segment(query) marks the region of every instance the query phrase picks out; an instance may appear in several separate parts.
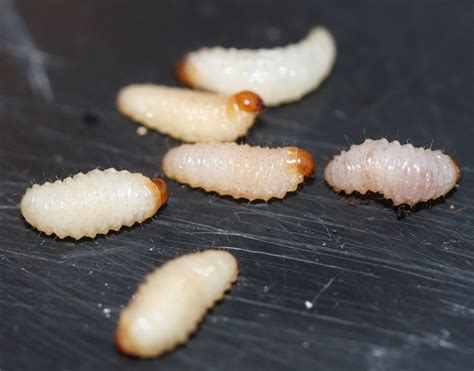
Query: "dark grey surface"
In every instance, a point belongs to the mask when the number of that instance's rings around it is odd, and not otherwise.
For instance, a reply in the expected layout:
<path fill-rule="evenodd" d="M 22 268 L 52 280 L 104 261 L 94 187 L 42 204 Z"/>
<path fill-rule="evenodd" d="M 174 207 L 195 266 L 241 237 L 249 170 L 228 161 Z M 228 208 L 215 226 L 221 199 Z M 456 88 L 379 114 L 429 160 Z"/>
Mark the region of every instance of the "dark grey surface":
<path fill-rule="evenodd" d="M 473 1 L 326 1 L 322 2 L 228 1 L 22 1 L 0 0 L 0 319 L 0 370 L 64 370 L 147 369 L 187 370 L 472 370 L 474 366 L 473 136 Z M 316 178 L 283 201 L 245 203 L 190 189 L 169 181 L 170 202 L 151 222 L 90 241 L 60 241 L 31 230 L 21 219 L 18 204 L 25 189 L 32 184 L 98 168 L 114 167 L 156 175 L 164 151 L 178 143 L 156 133 L 138 137 L 135 124 L 115 113 L 113 102 L 117 90 L 126 83 L 151 81 L 166 84 L 177 84 L 170 66 L 187 51 L 203 45 L 254 47 L 281 45 L 298 40 L 315 24 L 325 24 L 336 36 L 339 54 L 332 76 L 318 91 L 293 104 L 266 111 L 245 140 L 251 144 L 296 145 L 309 149 L 317 158 Z M 225 299 L 208 315 L 192 341 L 160 360 L 142 361 L 119 356 L 111 342 L 117 315 L 145 274 L 168 259 L 206 246 L 227 247 L 235 253 L 242 267 L 239 281 Z M 458 189 L 446 201 L 414 213 L 400 222 L 390 208 L 378 203 L 353 207 L 323 183 L 322 167 L 335 153 L 367 137 L 395 139 L 444 149 L 461 163 L 464 176 Z M 98 116 L 98 120 L 83 120 L 86 113 Z"/>

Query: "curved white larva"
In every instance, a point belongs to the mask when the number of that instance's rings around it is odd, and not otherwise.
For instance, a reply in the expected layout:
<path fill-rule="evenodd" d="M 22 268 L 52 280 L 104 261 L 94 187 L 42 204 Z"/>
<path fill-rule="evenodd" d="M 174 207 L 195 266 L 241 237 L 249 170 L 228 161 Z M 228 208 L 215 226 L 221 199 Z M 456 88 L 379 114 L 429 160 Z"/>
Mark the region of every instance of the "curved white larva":
<path fill-rule="evenodd" d="M 164 157 L 162 167 L 164 172 L 168 177 L 195 187 L 203 188 L 207 191 L 214 191 L 222 195 L 229 195 L 235 198 L 245 198 L 251 200 L 261 199 L 265 201 L 273 197 L 283 198 L 287 192 L 296 191 L 298 184 L 304 181 L 304 177 L 314 174 L 314 163 L 311 154 L 295 147 L 273 148 L 252 147 L 248 145 L 238 145 L 234 143 L 220 143 L 218 144 L 205 144 L 183 145 L 169 150 Z"/>
<path fill-rule="evenodd" d="M 180 79 L 191 86 L 227 94 L 244 89 L 248 89 L 260 95 L 267 106 L 273 106 L 297 100 L 311 91 L 316 89 L 329 74 L 335 61 L 336 55 L 336 45 L 333 37 L 327 29 L 322 27 L 317 27 L 312 29 L 304 39 L 297 43 L 282 47 L 255 50 L 243 49 L 225 49 L 221 47 L 207 48 L 202 48 L 186 55 L 182 62 L 178 64 L 177 72 Z"/>
<path fill-rule="evenodd" d="M 389 142 L 385 139 L 375 140 L 367 139 L 362 145 L 352 145 L 349 151 L 343 151 L 328 164 L 325 170 L 325 179 L 337 192 L 342 191 L 349 194 L 355 191 L 364 194 L 369 191 L 381 193 L 387 199 L 391 199 L 394 205 L 407 204 L 412 206 L 418 203 L 441 197 L 448 193 L 456 184 L 460 177 L 460 168 L 452 158 L 444 154 L 440 150 L 434 151 L 430 149 L 416 148 L 409 144 L 402 145 L 397 141 Z"/>
<path fill-rule="evenodd" d="M 173 349 L 178 345 L 186 342 L 206 313 L 218 300 L 222 299 L 225 293 L 237 279 L 238 273 L 237 261 L 232 254 L 221 250 L 206 250 L 206 251 L 189 254 L 179 257 L 168 262 L 147 276 L 146 281 L 142 283 L 127 307 L 121 313 L 115 334 L 115 343 L 119 350 L 126 354 L 145 358 L 158 356 Z"/>
<path fill-rule="evenodd" d="M 96 169 L 85 174 L 81 173 L 53 183 L 48 182 L 42 185 L 35 184 L 27 190 L 21 201 L 21 212 L 28 223 L 48 235 L 54 234 L 61 238 L 70 237 L 77 239 L 84 237 L 92 238 L 99 234 L 105 234 L 110 230 L 118 231 L 122 226 L 130 226 L 137 222 L 141 222 L 154 215 L 161 206 L 167 201 L 168 193 L 165 183 L 159 177 L 152 180 L 140 174 L 108 169 L 103 171 Z"/>
<path fill-rule="evenodd" d="M 245 91 L 229 96 L 210 93 L 181 88 L 175 88 L 150 84 L 137 84 L 127 86 L 120 91 L 117 100 L 117 108 L 121 113 L 130 117 L 134 120 L 160 132 L 187 142 L 216 142 L 233 141 L 247 133 L 248 129 L 252 126 L 257 115 L 264 110 L 264 105 L 259 96 L 249 91 Z"/>

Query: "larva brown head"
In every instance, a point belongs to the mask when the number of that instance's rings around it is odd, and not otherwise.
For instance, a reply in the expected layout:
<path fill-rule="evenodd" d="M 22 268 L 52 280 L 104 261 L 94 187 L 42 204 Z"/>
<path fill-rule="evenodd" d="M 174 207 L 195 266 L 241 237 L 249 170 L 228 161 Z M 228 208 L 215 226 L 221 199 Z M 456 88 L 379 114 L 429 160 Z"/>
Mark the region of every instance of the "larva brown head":
<path fill-rule="evenodd" d="M 244 111 L 258 114 L 265 110 L 265 106 L 263 101 L 260 96 L 253 92 L 249 91 L 243 91 L 234 95 L 233 98 L 237 105 L 239 109 Z"/>
<path fill-rule="evenodd" d="M 161 205 L 163 205 L 167 202 L 168 198 L 168 188 L 167 186 L 161 177 L 157 177 L 152 180 L 153 182 L 158 188 L 160 195 Z"/>
<path fill-rule="evenodd" d="M 294 147 L 289 147 L 289 157 L 287 163 L 297 167 L 296 168 L 298 173 L 304 176 L 313 176 L 315 169 L 314 160 L 312 156 L 308 151 Z"/>
<path fill-rule="evenodd" d="M 458 161 L 451 157 L 452 162 L 454 166 L 457 176 L 457 180 L 458 182 L 461 176 L 461 168 L 459 163 L 458 162 Z"/>
<path fill-rule="evenodd" d="M 184 84 L 190 86 L 195 86 L 194 82 L 193 75 L 191 68 L 186 62 L 186 58 L 184 58 L 178 62 L 175 67 L 176 74 L 179 80 Z"/>

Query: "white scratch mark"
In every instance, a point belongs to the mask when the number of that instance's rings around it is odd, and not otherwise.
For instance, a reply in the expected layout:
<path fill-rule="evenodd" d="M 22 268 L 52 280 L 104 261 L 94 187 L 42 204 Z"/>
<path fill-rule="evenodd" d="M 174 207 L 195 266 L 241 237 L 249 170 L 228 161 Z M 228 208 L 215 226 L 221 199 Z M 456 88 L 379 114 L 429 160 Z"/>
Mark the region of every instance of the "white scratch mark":
<path fill-rule="evenodd" d="M 4 209 L 6 210 L 13 209 L 17 210 L 15 209 L 19 209 L 19 206 L 17 205 L 0 205 L 0 210 Z"/>
<path fill-rule="evenodd" d="M 321 295 L 323 293 L 331 286 L 334 281 L 338 276 L 337 275 L 333 277 L 322 287 L 322 288 L 316 295 L 312 301 L 307 301 L 306 300 L 305 305 L 307 309 L 311 309 L 314 305 L 318 299 Z"/>
<path fill-rule="evenodd" d="M 24 21 L 16 10 L 12 0 L 0 0 L 0 51 L 12 51 L 9 55 L 14 56 L 17 60 L 24 65 L 24 72 L 34 95 L 42 97 L 46 101 L 50 102 L 54 100 L 53 90 L 45 68 L 45 54 L 36 47 Z"/>

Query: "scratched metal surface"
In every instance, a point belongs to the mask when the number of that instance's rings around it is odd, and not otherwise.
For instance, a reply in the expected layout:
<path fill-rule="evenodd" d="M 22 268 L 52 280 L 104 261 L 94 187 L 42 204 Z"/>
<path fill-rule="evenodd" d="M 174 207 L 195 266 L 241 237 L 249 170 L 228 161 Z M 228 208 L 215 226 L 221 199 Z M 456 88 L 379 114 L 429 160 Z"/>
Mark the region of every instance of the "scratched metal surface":
<path fill-rule="evenodd" d="M 0 319 L 0 370 L 67 370 L 120 369 L 269 370 L 311 369 L 330 370 L 471 370 L 474 366 L 473 139 L 473 7 L 471 1 L 363 1 L 283 2 L 242 0 L 238 2 L 110 1 L 24 1 L 0 0 Z M 339 57 L 332 76 L 319 90 L 294 104 L 267 110 L 245 140 L 251 144 L 296 145 L 307 148 L 316 156 L 318 167 L 315 178 L 286 200 L 249 204 L 190 189 L 169 181 L 170 203 L 146 224 L 80 243 L 49 238 L 29 228 L 20 217 L 18 205 L 26 186 L 94 168 L 113 167 L 155 175 L 164 152 L 179 143 L 153 132 L 138 137 L 135 124 L 115 113 L 113 102 L 118 88 L 127 83 L 147 81 L 176 85 L 171 66 L 184 52 L 204 45 L 255 47 L 282 45 L 300 39 L 312 25 L 322 23 L 332 30 L 338 42 Z M 141 361 L 119 356 L 111 342 L 117 316 L 145 274 L 168 259 L 206 246 L 227 247 L 238 257 L 242 274 L 230 294 L 207 316 L 198 333 L 185 346 L 159 360 Z M 463 179 L 458 189 L 446 201 L 418 211 L 400 222 L 390 208 L 378 203 L 349 206 L 345 198 L 332 192 L 322 181 L 323 164 L 351 142 L 360 142 L 365 138 L 386 137 L 447 150 L 463 165 Z"/>

